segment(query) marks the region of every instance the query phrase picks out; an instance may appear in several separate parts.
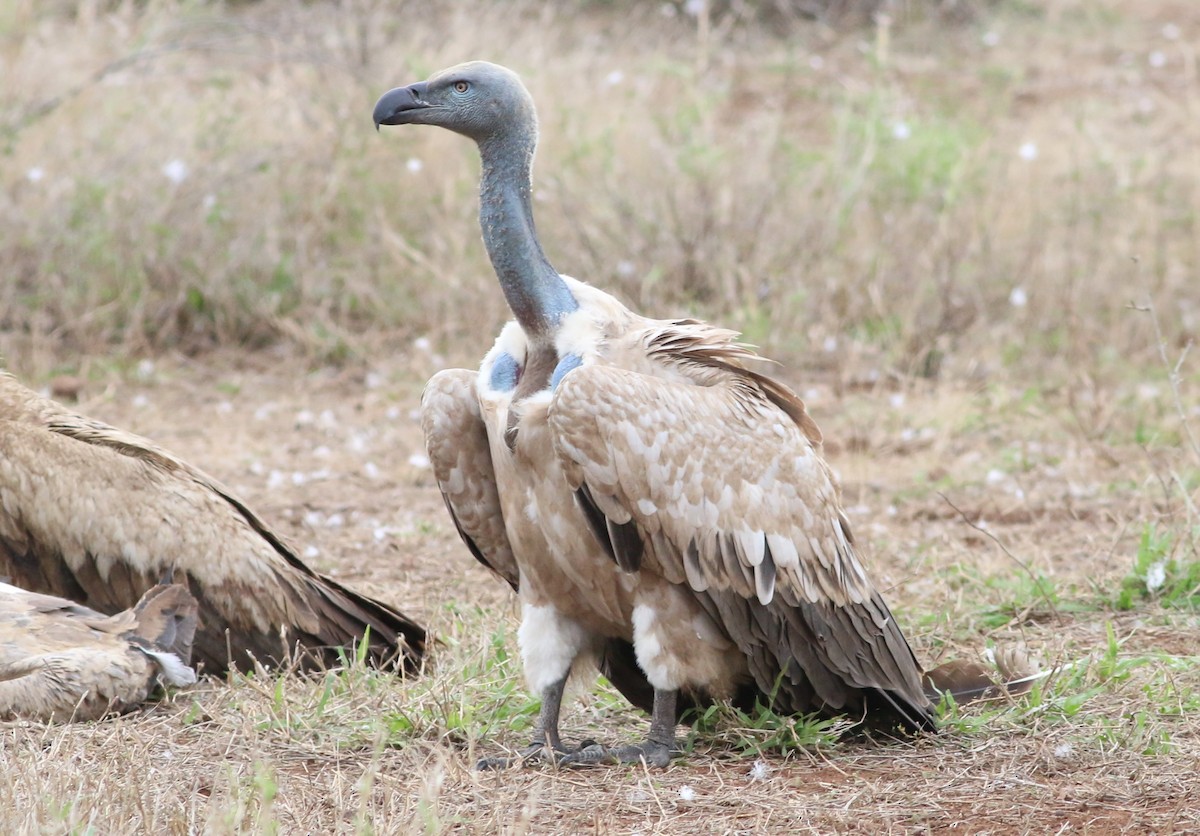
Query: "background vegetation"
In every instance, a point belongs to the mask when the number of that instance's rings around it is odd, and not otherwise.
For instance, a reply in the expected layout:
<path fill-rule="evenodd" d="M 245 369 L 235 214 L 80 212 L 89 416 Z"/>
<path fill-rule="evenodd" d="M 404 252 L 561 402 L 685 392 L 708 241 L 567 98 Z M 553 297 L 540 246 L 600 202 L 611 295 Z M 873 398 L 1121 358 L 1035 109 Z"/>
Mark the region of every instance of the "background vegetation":
<path fill-rule="evenodd" d="M 731 4 L 700 14 L 703 3 L 397 3 L 368 0 L 316 3 L 41 3 L 7 0 L 0 10 L 0 46 L 6 83 L 0 94 L 0 348 L 19 369 L 78 364 L 88 357 L 291 341 L 323 357 L 364 356 L 379 338 L 398 346 L 420 333 L 449 348 L 469 329 L 488 331 L 505 316 L 474 227 L 477 162 L 469 142 L 430 130 L 372 131 L 369 112 L 378 93 L 466 57 L 485 57 L 518 68 L 539 101 L 544 135 L 536 172 L 540 232 L 559 269 L 616 291 L 640 308 L 663 314 L 691 311 L 741 328 L 771 355 L 797 365 L 842 364 L 857 352 L 877 356 L 881 373 L 1051 376 L 1062 383 L 1127 372 L 1157 359 L 1153 328 L 1129 303 L 1156 305 L 1168 346 L 1179 348 L 1197 331 L 1198 90 L 1194 49 L 1170 3 L 890 3 L 874 24 L 843 32 L 777 10 L 789 4 Z M 975 12 L 948 23 L 946 8 Z"/>

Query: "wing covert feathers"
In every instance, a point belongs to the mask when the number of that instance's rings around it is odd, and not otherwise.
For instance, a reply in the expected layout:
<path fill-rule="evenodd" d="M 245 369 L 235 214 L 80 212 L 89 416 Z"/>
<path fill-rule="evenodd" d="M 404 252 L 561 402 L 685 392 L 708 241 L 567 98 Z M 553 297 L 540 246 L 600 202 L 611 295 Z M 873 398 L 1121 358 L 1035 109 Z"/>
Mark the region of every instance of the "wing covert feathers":
<path fill-rule="evenodd" d="M 675 365 L 700 384 L 598 364 L 577 369 L 563 379 L 551 402 L 548 422 L 570 486 L 576 491 L 597 535 L 614 556 L 629 548 L 612 537 L 612 526 L 634 525 L 642 542 L 641 568 L 688 587 L 743 651 L 760 690 L 785 711 L 885 712 L 912 730 L 933 727 L 932 707 L 921 686 L 919 666 L 888 609 L 871 584 L 856 553 L 831 472 L 819 454 L 820 433 L 800 402 L 786 387 L 742 368 L 749 352 L 713 338 L 697 346 L 673 337 L 649 341 L 661 354 L 689 346 Z"/>
<path fill-rule="evenodd" d="M 223 672 L 231 661 L 241 667 L 281 662 L 299 645 L 307 663 L 337 664 L 339 655 L 370 632 L 370 662 L 416 669 L 424 652 L 425 631 L 393 607 L 355 592 L 310 569 L 285 542 L 223 484 L 146 440 L 73 413 L 19 385 L 10 375 L 0 372 L 0 572 L 22 587 L 68 598 L 108 614 L 128 609 L 169 570 L 176 570 L 197 598 L 201 623 L 194 637 L 194 657 L 209 674 Z"/>

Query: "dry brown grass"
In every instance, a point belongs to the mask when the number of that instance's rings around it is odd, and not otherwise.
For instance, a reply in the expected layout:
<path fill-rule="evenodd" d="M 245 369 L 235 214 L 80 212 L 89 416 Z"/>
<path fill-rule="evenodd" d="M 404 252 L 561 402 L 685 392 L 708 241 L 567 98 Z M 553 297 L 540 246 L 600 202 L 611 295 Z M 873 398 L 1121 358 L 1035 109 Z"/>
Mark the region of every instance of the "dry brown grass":
<path fill-rule="evenodd" d="M 883 369 L 922 374 L 1052 374 L 1059 380 L 1126 374 L 1153 356 L 1151 333 L 1126 303 L 1154 301 L 1175 347 L 1196 332 L 1199 314 L 1190 266 L 1197 263 L 1200 151 L 1193 5 L 1183 2 L 1002 4 L 967 26 L 930 21 L 837 35 L 819 26 L 793 22 L 785 33 L 722 16 L 701 27 L 685 15 L 663 18 L 656 4 L 395 4 L 372 0 L 299 4 L 277 0 L 243 5 L 84 3 L 74 16 L 33 0 L 9 0 L 0 19 L 6 82 L 0 96 L 0 172 L 7 187 L 0 203 L 0 354 L 30 370 L 78 365 L 73 356 L 289 341 L 320 357 L 369 356 L 382 340 L 423 332 L 441 346 L 457 342 L 464 308 L 492 326 L 505 316 L 474 229 L 476 164 L 470 143 L 433 131 L 372 132 L 367 113 L 380 91 L 465 57 L 489 57 L 520 69 L 540 102 L 545 133 L 537 174 L 539 217 L 548 251 L 563 270 L 615 289 L 646 310 L 698 312 L 739 327 L 781 360 L 813 362 L 834 339 L 840 350 L 822 361 L 845 367 L 864 354 Z M 187 178 L 172 184 L 163 170 L 173 160 L 187 165 Z M 1027 304 L 1009 304 L 1018 287 Z"/>
<path fill-rule="evenodd" d="M 1200 10 L 1184 0 L 973 4 L 987 14 L 954 29 L 930 22 L 843 34 L 796 23 L 785 40 L 753 24 L 661 18 L 655 3 L 564 12 L 542 4 L 253 3 L 229 8 L 171 2 L 54 4 L 0 1 L 0 182 L 0 355 L 38 384 L 65 370 L 82 377 L 84 410 L 154 438 L 231 484 L 321 567 L 429 622 L 443 641 L 426 676 L 405 683 L 355 668 L 312 679 L 254 676 L 205 683 L 139 715 L 73 726 L 0 725 L 0 832 L 994 832 L 1167 832 L 1199 829 L 1200 616 L 1181 599 L 1145 594 L 1143 557 L 1200 565 L 1200 455 L 1186 430 L 1200 422 L 1195 356 L 1180 357 L 1197 327 L 1197 91 L 1194 46 Z M 752 749 L 765 732 L 725 724 L 689 739 L 693 752 L 667 770 L 471 772 L 475 755 L 523 742 L 534 703 L 520 687 L 510 595 L 467 556 L 419 459 L 420 435 L 412 416 L 421 382 L 446 363 L 474 363 L 504 312 L 476 235 L 473 149 L 438 131 L 371 132 L 367 113 L 378 92 L 465 57 L 486 57 L 518 67 L 541 102 L 545 140 L 537 169 L 541 231 L 555 263 L 659 315 L 692 311 L 740 328 L 778 358 L 822 425 L 860 541 L 919 656 L 928 662 L 1022 640 L 1051 663 L 1077 663 L 1030 700 L 950 714 L 939 737 L 885 745 L 840 742 L 787 756 Z M 633 739 L 646 723 L 606 690 L 580 690 L 566 718 L 568 738 Z M 178 158 L 189 174 L 173 185 L 161 169 Z M 1147 314 L 1126 306 L 1153 303 L 1163 339 Z M 758 756 L 769 766 L 765 780 L 750 780 Z"/>

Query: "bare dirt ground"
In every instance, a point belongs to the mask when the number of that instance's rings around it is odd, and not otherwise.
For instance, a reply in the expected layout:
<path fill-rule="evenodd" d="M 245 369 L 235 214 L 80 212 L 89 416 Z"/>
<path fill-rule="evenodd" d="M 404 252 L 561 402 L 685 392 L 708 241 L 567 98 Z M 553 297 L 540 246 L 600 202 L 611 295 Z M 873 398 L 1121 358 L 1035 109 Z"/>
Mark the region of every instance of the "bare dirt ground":
<path fill-rule="evenodd" d="M 267 354 L 165 359 L 94 378 L 80 393 L 80 410 L 153 438 L 231 485 L 318 568 L 427 622 L 440 640 L 425 676 L 407 682 L 360 669 L 308 679 L 260 674 L 206 682 L 132 716 L 60 728 L 18 723 L 0 725 L 6 773 L 0 803 L 9 832 L 526 832 L 761 833 L 765 832 L 1166 833 L 1200 829 L 1197 651 L 1200 617 L 1144 598 L 1128 613 L 1109 606 L 1134 560 L 1146 522 L 1171 521 L 1166 477 L 1184 455 L 1178 447 L 1111 443 L 1089 431 L 1111 402 L 1132 411 L 1159 407 L 1111 393 L 1084 409 L 994 383 L 954 388 L 793 377 L 827 435 L 828 455 L 844 481 L 845 501 L 876 578 L 926 663 L 1023 641 L 1049 664 L 1074 663 L 1031 699 L 952 714 L 938 737 L 902 742 L 845 741 L 794 752 L 754 751 L 762 731 L 729 727 L 681 737 L 692 750 L 666 770 L 607 768 L 559 772 L 545 766 L 488 774 L 470 769 L 477 756 L 523 743 L 533 707 L 514 661 L 516 612 L 506 588 L 473 562 L 452 528 L 427 468 L 415 416 L 422 381 L 445 361 L 419 347 L 405 346 L 370 368 L 307 371 L 292 358 Z M 647 723 L 606 690 L 580 686 L 568 701 L 567 738 L 635 739 Z"/>

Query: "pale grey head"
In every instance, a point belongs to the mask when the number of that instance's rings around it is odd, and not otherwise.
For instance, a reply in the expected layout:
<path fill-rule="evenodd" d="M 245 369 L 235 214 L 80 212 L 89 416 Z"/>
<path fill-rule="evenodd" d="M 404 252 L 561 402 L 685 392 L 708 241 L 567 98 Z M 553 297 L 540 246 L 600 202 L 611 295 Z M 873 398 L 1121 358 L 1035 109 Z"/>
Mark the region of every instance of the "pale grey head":
<path fill-rule="evenodd" d="M 471 61 L 437 72 L 426 81 L 391 90 L 379 99 L 374 111 L 375 126 L 415 124 L 440 126 L 464 135 L 480 143 L 517 133 L 536 136 L 536 118 L 533 100 L 516 73 L 502 66 L 482 61 Z"/>
<path fill-rule="evenodd" d="M 545 256 L 536 235 L 530 198 L 532 162 L 537 142 L 537 120 L 532 98 L 515 72 L 488 62 L 472 61 L 437 72 L 426 81 L 390 90 L 379 99 L 373 111 L 375 125 L 437 125 L 471 138 L 478 144 L 482 159 L 480 219 L 484 242 L 509 305 L 524 330 L 534 339 L 550 336 L 565 316 L 579 306 L 564 282 Z"/>

